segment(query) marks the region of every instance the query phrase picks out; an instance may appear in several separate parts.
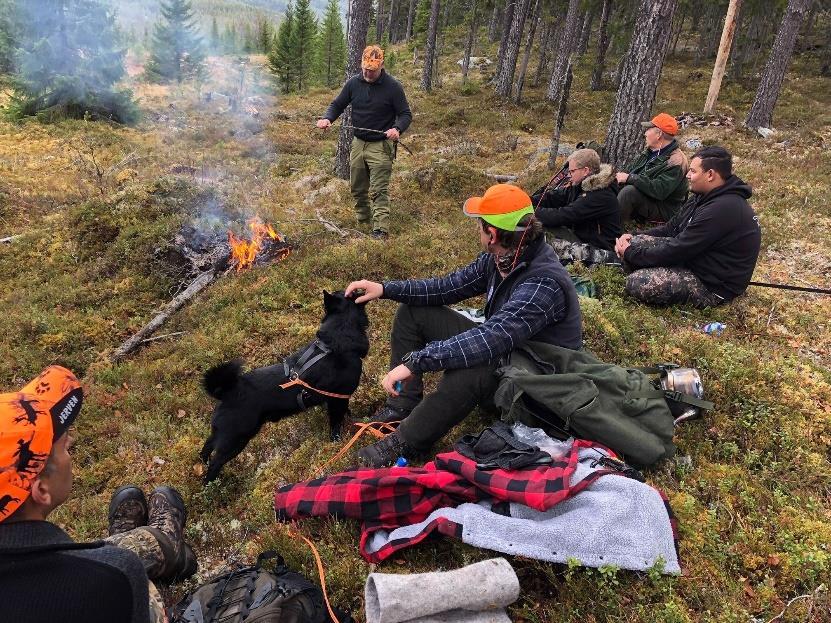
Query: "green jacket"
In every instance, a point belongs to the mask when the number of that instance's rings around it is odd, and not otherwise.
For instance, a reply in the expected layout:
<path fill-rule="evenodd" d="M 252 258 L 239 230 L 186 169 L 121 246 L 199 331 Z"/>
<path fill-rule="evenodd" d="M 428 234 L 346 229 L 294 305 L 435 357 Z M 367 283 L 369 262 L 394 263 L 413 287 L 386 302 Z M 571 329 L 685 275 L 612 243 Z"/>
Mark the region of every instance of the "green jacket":
<path fill-rule="evenodd" d="M 650 161 L 652 151 L 647 149 L 643 152 L 632 162 L 622 169 L 630 174 L 626 184 L 632 184 L 642 193 L 658 202 L 669 205 L 680 206 L 686 199 L 688 191 L 688 185 L 686 175 L 689 165 L 687 157 L 679 147 L 677 141 L 672 141 L 659 155 Z"/>
<path fill-rule="evenodd" d="M 510 362 L 496 371 L 500 378 L 494 401 L 502 413 L 502 419 L 544 429 L 548 434 L 561 438 L 572 436 L 600 442 L 613 450 L 631 464 L 647 466 L 674 455 L 673 432 L 673 416 L 662 393 L 656 390 L 649 376 L 640 371 L 601 362 L 586 350 L 577 351 L 530 340 L 512 352 Z"/>

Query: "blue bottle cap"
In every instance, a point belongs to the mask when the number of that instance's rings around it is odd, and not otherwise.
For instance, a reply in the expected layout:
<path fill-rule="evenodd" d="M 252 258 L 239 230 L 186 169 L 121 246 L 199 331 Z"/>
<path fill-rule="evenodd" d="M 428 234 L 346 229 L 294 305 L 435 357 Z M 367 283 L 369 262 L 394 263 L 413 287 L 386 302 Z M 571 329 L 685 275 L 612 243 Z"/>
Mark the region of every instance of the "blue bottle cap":
<path fill-rule="evenodd" d="M 408 465 L 408 461 L 405 457 L 401 456 L 399 457 L 398 457 L 395 463 L 395 467 L 405 467 Z"/>

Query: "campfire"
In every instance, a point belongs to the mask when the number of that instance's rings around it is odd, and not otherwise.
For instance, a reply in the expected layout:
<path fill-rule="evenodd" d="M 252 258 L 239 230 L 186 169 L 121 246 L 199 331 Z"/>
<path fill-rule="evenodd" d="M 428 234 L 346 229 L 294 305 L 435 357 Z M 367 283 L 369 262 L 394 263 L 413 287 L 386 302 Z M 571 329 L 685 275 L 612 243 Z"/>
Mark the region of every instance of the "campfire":
<path fill-rule="evenodd" d="M 236 237 L 233 232 L 228 231 L 228 241 L 230 248 L 230 254 L 229 259 L 231 263 L 235 264 L 237 272 L 250 268 L 255 262 L 266 261 L 279 261 L 290 255 L 290 249 L 283 236 L 276 232 L 272 226 L 264 223 L 257 217 L 248 222 L 251 230 L 251 240 L 246 240 Z"/>

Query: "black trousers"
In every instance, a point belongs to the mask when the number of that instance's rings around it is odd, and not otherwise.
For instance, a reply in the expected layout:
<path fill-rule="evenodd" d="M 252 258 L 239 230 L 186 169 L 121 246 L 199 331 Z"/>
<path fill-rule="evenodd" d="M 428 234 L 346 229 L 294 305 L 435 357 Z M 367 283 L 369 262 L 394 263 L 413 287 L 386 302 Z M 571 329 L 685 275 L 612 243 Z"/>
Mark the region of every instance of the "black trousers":
<path fill-rule="evenodd" d="M 398 397 L 388 397 L 387 404 L 395 408 L 413 410 L 400 426 L 399 434 L 406 443 L 416 450 L 426 451 L 454 426 L 468 416 L 475 406 L 481 406 L 494 411 L 493 395 L 497 387 L 495 364 L 465 369 L 445 370 L 436 390 L 425 397 L 422 374 L 415 374 L 404 386 Z M 447 307 L 441 306 L 412 306 L 401 304 L 398 309 L 393 324 L 391 336 L 391 360 L 390 369 L 400 365 L 402 356 L 409 352 L 419 350 L 430 342 L 448 339 L 475 326 L 474 322 Z"/>

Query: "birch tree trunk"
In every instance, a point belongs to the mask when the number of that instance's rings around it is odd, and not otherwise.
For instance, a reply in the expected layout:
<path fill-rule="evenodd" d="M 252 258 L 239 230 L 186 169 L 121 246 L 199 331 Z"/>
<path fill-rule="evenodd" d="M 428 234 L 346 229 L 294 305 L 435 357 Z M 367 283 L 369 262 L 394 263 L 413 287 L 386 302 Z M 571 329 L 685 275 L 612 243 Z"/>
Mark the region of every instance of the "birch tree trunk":
<path fill-rule="evenodd" d="M 766 65 L 757 91 L 756 96 L 745 123 L 747 127 L 754 129 L 761 127 L 770 127 L 774 108 L 778 99 L 785 74 L 790 62 L 797 34 L 809 10 L 813 0 L 789 0 L 772 49 Z"/>
<path fill-rule="evenodd" d="M 431 8 L 425 52 L 422 76 L 420 85 L 423 90 L 430 92 L 432 88 L 432 82 L 436 45 L 436 41 L 439 17 L 440 5 L 440 0 L 432 0 L 431 4 Z"/>
<path fill-rule="evenodd" d="M 466 43 L 462 69 L 462 84 L 466 85 L 469 69 L 470 61 L 475 35 L 478 29 L 478 4 L 477 0 L 472 0 L 470 23 L 470 27 Z"/>
<path fill-rule="evenodd" d="M 712 113 L 719 94 L 731 48 L 736 26 L 736 16 L 742 5 L 742 0 L 730 0 L 727 11 L 718 52 L 708 92 L 703 111 L 706 115 Z"/>
<path fill-rule="evenodd" d="M 527 73 L 527 69 L 534 43 L 534 39 L 538 25 L 539 25 L 542 5 L 542 0 L 536 0 L 532 18 L 526 40 L 525 52 L 522 61 L 519 74 L 516 83 L 516 87 L 514 100 L 517 104 L 521 102 L 522 91 Z"/>
<path fill-rule="evenodd" d="M 349 38 L 347 44 L 347 62 L 345 76 L 346 81 L 360 70 L 361 56 L 364 48 L 369 27 L 371 7 L 371 0 L 351 0 L 351 18 L 349 26 Z M 341 116 L 341 127 L 336 151 L 335 164 L 335 174 L 342 179 L 350 179 L 350 155 L 353 132 L 342 126 L 351 125 L 351 105 Z"/>
<path fill-rule="evenodd" d="M 530 6 L 530 0 L 517 0 L 513 18 L 506 40 L 503 60 L 500 70 L 495 79 L 495 92 L 502 97 L 510 97 L 513 85 L 514 76 L 525 23 Z"/>
<path fill-rule="evenodd" d="M 580 0 L 569 0 L 568 8 L 553 69 L 547 90 L 546 99 L 555 102 L 560 102 L 561 93 L 566 77 L 566 71 L 572 52 L 575 50 L 579 34 L 578 27 L 580 20 L 579 10 L 580 6 Z"/>
<path fill-rule="evenodd" d="M 679 0 L 641 0 L 636 21 L 636 26 L 620 74 L 620 83 L 614 109 L 609 122 L 605 152 L 606 159 L 614 166 L 621 167 L 640 147 L 642 140 L 641 121 L 650 117 L 663 64 L 668 47 L 673 17 Z"/>
<path fill-rule="evenodd" d="M 605 60 L 609 45 L 609 40 L 608 23 L 611 10 L 611 0 L 603 0 L 599 28 L 597 57 L 590 84 L 590 90 L 595 91 L 601 90 L 603 74 L 605 68 Z"/>

